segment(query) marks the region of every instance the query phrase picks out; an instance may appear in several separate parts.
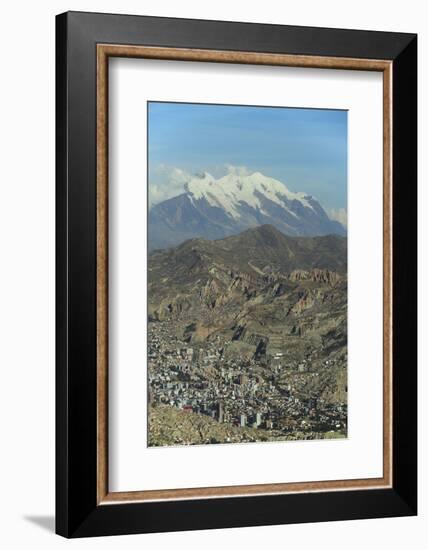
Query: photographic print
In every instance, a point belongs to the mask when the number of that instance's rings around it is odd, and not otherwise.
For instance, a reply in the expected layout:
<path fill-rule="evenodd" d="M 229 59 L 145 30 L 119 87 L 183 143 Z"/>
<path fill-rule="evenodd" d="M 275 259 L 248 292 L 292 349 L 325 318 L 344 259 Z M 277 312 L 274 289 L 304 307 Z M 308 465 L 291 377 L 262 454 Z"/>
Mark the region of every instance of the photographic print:
<path fill-rule="evenodd" d="M 346 438 L 347 427 L 347 111 L 340 110 L 161 102 L 147 102 L 148 128 L 148 446 L 196 445 Z"/>
<path fill-rule="evenodd" d="M 408 516 L 417 515 L 417 297 L 416 293 L 417 133 L 417 38 L 416 34 L 75 12 L 56 16 L 56 470 L 56 533 L 69 538 Z"/>

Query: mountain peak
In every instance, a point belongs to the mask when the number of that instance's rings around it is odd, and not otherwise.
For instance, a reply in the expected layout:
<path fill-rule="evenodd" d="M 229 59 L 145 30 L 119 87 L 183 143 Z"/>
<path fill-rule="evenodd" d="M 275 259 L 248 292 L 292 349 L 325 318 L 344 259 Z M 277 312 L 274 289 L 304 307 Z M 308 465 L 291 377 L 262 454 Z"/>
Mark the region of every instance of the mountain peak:
<path fill-rule="evenodd" d="M 216 178 L 206 171 L 192 177 L 186 182 L 184 194 L 158 204 L 151 209 L 149 216 L 149 228 L 150 248 L 164 247 L 178 244 L 189 238 L 196 237 L 203 237 L 210 240 L 226 237 L 256 226 L 269 224 L 285 235 L 298 236 L 311 236 L 335 233 L 343 235 L 347 233 L 342 225 L 331 220 L 316 199 L 305 193 L 290 191 L 284 183 L 259 172 L 248 173 L 243 170 L 230 170 L 224 177 Z"/>
<path fill-rule="evenodd" d="M 290 273 L 294 270 L 328 269 L 342 273 L 346 272 L 347 256 L 347 243 L 345 238 L 337 236 L 307 237 L 292 237 L 284 235 L 272 225 L 266 224 L 261 226 L 250 228 L 238 234 L 217 240 L 191 239 L 186 241 L 175 248 L 157 251 L 154 256 L 162 258 L 170 258 L 178 265 L 183 266 L 183 271 L 176 276 L 188 277 L 190 272 L 199 276 L 202 272 L 210 273 L 213 266 L 221 266 L 230 265 L 242 272 L 253 275 L 268 274 L 279 270 L 285 273 Z M 159 261 L 159 265 L 163 265 L 163 261 Z"/>
<path fill-rule="evenodd" d="M 263 210 L 263 202 L 268 201 L 284 208 L 293 215 L 292 209 L 286 203 L 296 201 L 301 203 L 303 207 L 313 209 L 312 204 L 307 200 L 307 196 L 303 193 L 295 193 L 291 191 L 280 181 L 264 175 L 260 171 L 248 174 L 240 174 L 232 171 L 217 180 L 210 174 L 205 172 L 192 178 L 186 185 L 186 190 L 193 200 L 206 200 L 210 206 L 223 209 L 233 220 L 242 217 L 241 206 Z"/>
<path fill-rule="evenodd" d="M 269 246 L 277 246 L 279 242 L 283 241 L 288 238 L 271 224 L 264 224 L 247 230 L 241 234 L 245 239 L 245 236 L 250 236 L 257 239 L 262 244 Z"/>

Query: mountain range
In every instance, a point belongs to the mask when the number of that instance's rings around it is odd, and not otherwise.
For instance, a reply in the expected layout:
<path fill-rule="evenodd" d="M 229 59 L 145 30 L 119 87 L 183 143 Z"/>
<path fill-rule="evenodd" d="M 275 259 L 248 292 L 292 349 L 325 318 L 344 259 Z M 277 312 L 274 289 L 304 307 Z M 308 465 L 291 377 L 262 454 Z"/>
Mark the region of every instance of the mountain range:
<path fill-rule="evenodd" d="M 330 219 L 326 212 L 315 198 L 302 192 L 292 192 L 280 181 L 257 172 L 243 175 L 232 172 L 218 179 L 206 172 L 189 178 L 183 193 L 153 206 L 149 212 L 149 250 L 176 246 L 189 239 L 200 238 L 214 240 L 237 234 L 247 229 L 267 224 L 271 225 L 286 235 L 295 236 L 316 236 L 332 234 L 346 236 L 346 229 L 338 222 Z"/>

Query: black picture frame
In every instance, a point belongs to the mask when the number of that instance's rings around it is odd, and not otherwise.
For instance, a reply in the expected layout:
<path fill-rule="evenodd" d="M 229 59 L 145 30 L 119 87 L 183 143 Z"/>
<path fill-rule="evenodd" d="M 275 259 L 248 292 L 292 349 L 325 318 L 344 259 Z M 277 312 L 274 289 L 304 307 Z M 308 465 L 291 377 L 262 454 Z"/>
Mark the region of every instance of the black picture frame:
<path fill-rule="evenodd" d="M 119 15 L 69 12 L 56 17 L 56 391 L 56 533 L 66 537 L 75 537 L 203 529 L 415 515 L 417 511 L 417 296 L 416 292 L 417 260 L 417 35 L 410 34 Z M 332 491 L 221 498 L 97 504 L 97 473 L 96 270 L 96 176 L 97 166 L 96 71 L 96 47 L 99 43 L 275 53 L 312 56 L 328 56 L 392 61 L 393 97 L 392 122 L 392 169 L 393 179 L 392 210 L 393 306 L 392 313 L 393 479 L 391 488 Z"/>

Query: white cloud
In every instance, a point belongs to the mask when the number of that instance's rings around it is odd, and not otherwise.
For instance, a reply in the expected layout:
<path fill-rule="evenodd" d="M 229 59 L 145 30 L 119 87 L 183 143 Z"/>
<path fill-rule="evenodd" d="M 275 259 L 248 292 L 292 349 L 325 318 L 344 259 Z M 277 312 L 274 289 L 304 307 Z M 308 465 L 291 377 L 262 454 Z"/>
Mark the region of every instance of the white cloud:
<path fill-rule="evenodd" d="M 149 207 L 179 195 L 183 193 L 185 184 L 191 178 L 190 174 L 178 168 L 167 166 L 162 164 L 157 166 L 150 175 L 149 196 Z"/>
<path fill-rule="evenodd" d="M 251 174 L 251 172 L 247 167 L 243 166 L 236 166 L 228 164 L 225 165 L 225 167 L 228 175 L 229 174 L 234 174 L 238 176 L 246 176 Z"/>
<path fill-rule="evenodd" d="M 338 208 L 340 209 L 329 209 L 327 212 L 330 218 L 331 219 L 337 221 L 343 225 L 345 227 L 347 227 L 347 213 L 346 209 L 342 208 Z"/>

